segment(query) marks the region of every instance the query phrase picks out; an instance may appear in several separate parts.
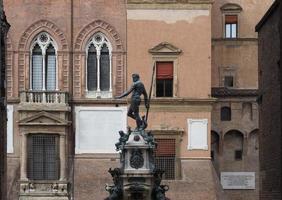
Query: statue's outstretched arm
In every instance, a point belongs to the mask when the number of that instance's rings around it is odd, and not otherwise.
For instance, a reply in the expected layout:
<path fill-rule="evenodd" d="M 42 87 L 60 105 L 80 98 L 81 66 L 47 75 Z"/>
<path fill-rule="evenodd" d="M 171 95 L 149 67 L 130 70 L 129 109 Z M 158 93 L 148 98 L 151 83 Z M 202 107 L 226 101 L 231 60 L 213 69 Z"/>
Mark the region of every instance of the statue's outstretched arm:
<path fill-rule="evenodd" d="M 122 95 L 114 97 L 117 99 L 119 99 L 129 95 L 133 90 L 135 88 L 131 87 L 128 91 L 124 92 Z"/>

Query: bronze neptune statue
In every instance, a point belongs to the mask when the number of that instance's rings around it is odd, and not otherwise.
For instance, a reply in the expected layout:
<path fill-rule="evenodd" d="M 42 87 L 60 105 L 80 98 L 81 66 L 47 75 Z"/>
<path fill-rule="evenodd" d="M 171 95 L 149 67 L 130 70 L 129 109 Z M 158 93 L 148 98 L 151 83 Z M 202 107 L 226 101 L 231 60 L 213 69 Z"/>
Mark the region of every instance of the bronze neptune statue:
<path fill-rule="evenodd" d="M 143 116 L 142 120 L 139 114 L 139 108 L 141 101 L 141 95 L 145 96 L 144 97 L 145 105 L 148 110 L 149 107 L 148 96 L 145 88 L 143 83 L 140 80 L 140 78 L 138 74 L 132 74 L 133 83 L 130 89 L 121 95 L 114 98 L 119 99 L 129 95 L 131 93 L 132 93 L 130 107 L 129 107 L 127 115 L 132 118 L 136 121 L 137 130 L 143 130 L 146 128 L 147 124 L 146 120 L 145 120 Z"/>

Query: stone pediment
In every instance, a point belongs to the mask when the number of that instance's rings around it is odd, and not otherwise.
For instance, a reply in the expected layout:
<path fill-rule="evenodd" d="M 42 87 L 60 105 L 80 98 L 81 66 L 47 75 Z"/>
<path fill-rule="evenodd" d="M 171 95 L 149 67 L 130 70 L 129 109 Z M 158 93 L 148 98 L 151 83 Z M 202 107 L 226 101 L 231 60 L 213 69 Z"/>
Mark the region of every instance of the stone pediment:
<path fill-rule="evenodd" d="M 43 111 L 34 115 L 23 119 L 19 121 L 19 125 L 37 125 L 56 126 L 65 126 L 70 124 L 70 122 L 66 120 L 60 118 L 53 114 Z"/>
<path fill-rule="evenodd" d="M 177 55 L 181 53 L 182 51 L 182 50 L 167 42 L 163 42 L 154 47 L 149 50 L 150 53 L 154 55 L 154 54 L 159 55 L 163 55 L 163 54 L 167 55 L 168 54 L 173 55 Z"/>
<path fill-rule="evenodd" d="M 242 7 L 240 5 L 232 3 L 226 3 L 228 4 L 224 4 L 220 9 L 223 11 L 225 11 L 232 12 L 230 11 L 238 12 L 242 11 Z"/>

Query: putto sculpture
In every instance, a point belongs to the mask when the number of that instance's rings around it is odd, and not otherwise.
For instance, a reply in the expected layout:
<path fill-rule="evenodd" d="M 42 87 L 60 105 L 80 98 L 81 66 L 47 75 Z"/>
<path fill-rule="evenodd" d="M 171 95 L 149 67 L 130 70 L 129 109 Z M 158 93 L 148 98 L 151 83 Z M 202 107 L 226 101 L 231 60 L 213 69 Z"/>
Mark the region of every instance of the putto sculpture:
<path fill-rule="evenodd" d="M 141 82 L 138 74 L 132 74 L 133 83 L 130 89 L 119 96 L 116 99 L 122 98 L 132 93 L 131 100 L 127 115 L 136 121 L 136 128 L 132 131 L 130 127 L 128 129 L 126 134 L 123 130 L 119 131 L 120 136 L 119 141 L 115 144 L 116 150 L 120 152 L 120 168 L 116 168 L 112 171 L 111 167 L 108 172 L 112 175 L 114 185 L 106 185 L 105 189 L 109 192 L 109 196 L 104 200 L 168 200 L 164 193 L 170 188 L 166 185 L 161 185 L 161 182 L 164 171 L 155 167 L 154 151 L 157 147 L 157 144 L 151 131 L 146 131 L 149 107 L 152 88 L 150 89 L 149 98 L 143 83 Z M 145 107 L 147 108 L 146 115 L 141 118 L 139 114 L 139 107 L 141 103 L 141 96 L 144 96 Z"/>

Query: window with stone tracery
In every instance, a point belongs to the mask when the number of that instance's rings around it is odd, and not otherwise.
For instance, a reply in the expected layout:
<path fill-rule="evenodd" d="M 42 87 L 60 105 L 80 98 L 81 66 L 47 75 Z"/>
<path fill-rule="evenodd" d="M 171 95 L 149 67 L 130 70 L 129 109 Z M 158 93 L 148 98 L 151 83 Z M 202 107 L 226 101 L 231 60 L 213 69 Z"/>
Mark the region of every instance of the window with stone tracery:
<path fill-rule="evenodd" d="M 87 63 L 86 70 L 86 91 L 87 97 L 100 98 L 98 97 L 105 98 L 112 98 L 112 80 L 111 76 L 112 72 L 112 48 L 110 43 L 106 36 L 100 32 L 99 32 L 93 35 L 87 46 L 86 53 L 87 57 L 86 62 Z"/>
<path fill-rule="evenodd" d="M 36 37 L 33 41 L 30 51 L 31 51 L 30 68 L 30 90 L 41 90 L 45 91 L 46 90 L 50 91 L 58 89 L 57 76 L 57 52 L 56 54 L 57 45 L 48 33 L 42 32 L 36 36 Z"/>

